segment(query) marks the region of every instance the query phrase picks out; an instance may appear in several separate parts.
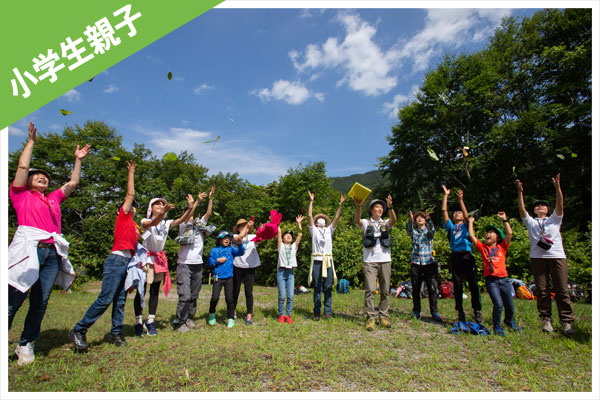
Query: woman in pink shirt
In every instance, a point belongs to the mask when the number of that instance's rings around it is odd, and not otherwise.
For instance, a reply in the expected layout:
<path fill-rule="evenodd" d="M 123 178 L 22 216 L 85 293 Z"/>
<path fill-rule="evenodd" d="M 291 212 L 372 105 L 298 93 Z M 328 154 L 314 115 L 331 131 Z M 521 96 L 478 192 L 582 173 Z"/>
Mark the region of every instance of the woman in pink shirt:
<path fill-rule="evenodd" d="M 52 234 L 61 234 L 61 214 L 60 205 L 73 191 L 79 184 L 82 160 L 90 151 L 89 143 L 81 149 L 77 146 L 75 153 L 75 162 L 70 180 L 60 188 L 46 195 L 50 180 L 50 174 L 43 170 L 30 168 L 31 157 L 36 140 L 37 131 L 34 124 L 30 122 L 27 142 L 19 159 L 18 168 L 10 188 L 10 198 L 16 212 L 19 226 L 32 227 L 48 233 L 48 238 L 38 242 L 37 251 L 39 262 L 39 278 L 28 291 L 22 292 L 9 284 L 9 331 L 16 313 L 30 292 L 30 306 L 25 320 L 24 327 L 19 343 L 15 351 L 19 358 L 18 365 L 20 366 L 34 362 L 33 341 L 39 336 L 41 325 L 52 289 L 59 271 L 60 258 L 57 254 Z"/>

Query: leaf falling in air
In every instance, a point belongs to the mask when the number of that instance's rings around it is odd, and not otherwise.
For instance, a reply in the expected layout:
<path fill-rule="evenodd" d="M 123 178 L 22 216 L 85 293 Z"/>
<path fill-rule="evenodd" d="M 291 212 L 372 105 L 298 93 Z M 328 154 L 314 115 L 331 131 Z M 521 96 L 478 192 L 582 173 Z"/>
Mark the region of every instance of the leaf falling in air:
<path fill-rule="evenodd" d="M 513 166 L 512 169 L 513 175 L 516 176 L 517 176 L 516 173 L 516 166 Z"/>
<path fill-rule="evenodd" d="M 173 186 L 179 186 L 181 185 L 183 181 L 181 177 L 176 178 L 173 182 Z"/>
<path fill-rule="evenodd" d="M 120 157 L 116 156 L 113 156 L 112 159 L 116 161 L 120 161 Z"/>
<path fill-rule="evenodd" d="M 566 159 L 565 158 L 564 155 L 560 154 L 556 154 L 556 157 L 562 160 Z"/>
<path fill-rule="evenodd" d="M 427 151 L 430 158 L 435 161 L 439 161 L 439 159 L 433 149 L 429 148 L 427 148 Z"/>
<path fill-rule="evenodd" d="M 469 212 L 468 216 L 474 216 L 478 211 L 479 213 L 479 209 L 475 209 L 477 210 L 473 210 Z"/>
<path fill-rule="evenodd" d="M 571 153 L 571 157 L 574 158 L 576 158 L 578 155 L 575 153 Z"/>
<path fill-rule="evenodd" d="M 172 73 L 172 72 L 169 71 L 168 74 L 168 80 L 171 80 L 173 76 Z"/>
<path fill-rule="evenodd" d="M 221 216 L 219 215 L 221 214 L 215 211 L 212 212 L 212 213 L 217 216 Z"/>
<path fill-rule="evenodd" d="M 165 161 L 176 161 L 177 159 L 177 155 L 171 152 L 168 152 L 164 154 L 162 158 L 164 162 Z"/>
<path fill-rule="evenodd" d="M 467 157 L 469 155 L 468 150 L 470 149 L 469 146 L 464 146 L 462 149 L 462 150 L 464 157 Z"/>
<path fill-rule="evenodd" d="M 226 117 L 232 122 L 234 122 L 234 119 L 230 117 Z"/>
<path fill-rule="evenodd" d="M 60 109 L 60 113 L 65 116 L 70 115 L 68 114 L 72 114 L 72 112 L 64 109 Z"/>

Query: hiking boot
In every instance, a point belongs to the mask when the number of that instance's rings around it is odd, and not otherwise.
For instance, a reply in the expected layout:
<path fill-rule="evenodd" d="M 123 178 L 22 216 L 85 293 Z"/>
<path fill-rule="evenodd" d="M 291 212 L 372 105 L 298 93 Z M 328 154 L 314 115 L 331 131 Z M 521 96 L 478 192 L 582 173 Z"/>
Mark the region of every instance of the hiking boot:
<path fill-rule="evenodd" d="M 209 313 L 208 323 L 210 326 L 214 326 L 216 323 L 216 314 L 214 313 Z"/>
<path fill-rule="evenodd" d="M 324 315 L 324 319 L 327 320 L 329 320 L 332 316 L 333 315 L 329 313 L 325 313 Z"/>
<path fill-rule="evenodd" d="M 72 340 L 77 350 L 80 350 L 84 351 L 88 349 L 89 348 L 89 344 L 87 341 L 85 332 L 78 332 L 74 330 L 70 330 L 69 335 L 70 339 Z"/>
<path fill-rule="evenodd" d="M 174 328 L 174 330 L 181 333 L 186 333 L 190 331 L 190 329 L 188 325 L 186 324 L 182 324 Z"/>
<path fill-rule="evenodd" d="M 482 315 L 480 310 L 475 310 L 474 313 L 474 318 L 476 323 L 481 324 L 482 322 Z"/>
<path fill-rule="evenodd" d="M 192 329 L 196 328 L 196 326 L 193 320 L 188 318 L 185 323 L 185 326 L 186 324 L 188 328 Z"/>
<path fill-rule="evenodd" d="M 227 324 L 227 328 L 233 328 L 235 324 L 235 319 L 228 319 Z"/>
<path fill-rule="evenodd" d="M 420 320 L 420 312 L 416 311 L 413 311 L 413 318 L 417 320 Z"/>
<path fill-rule="evenodd" d="M 279 315 L 278 318 L 278 323 L 284 323 L 285 321 L 284 322 L 284 317 L 283 315 Z"/>
<path fill-rule="evenodd" d="M 506 320 L 504 323 L 507 327 L 513 331 L 518 333 L 522 332 L 521 328 L 514 322 L 514 320 L 507 323 Z"/>
<path fill-rule="evenodd" d="M 392 325 L 388 317 L 384 316 L 380 317 L 380 324 L 385 328 L 391 328 Z"/>
<path fill-rule="evenodd" d="M 444 322 L 443 318 L 437 312 L 432 314 L 432 319 L 437 322 L 442 323 Z"/>
<path fill-rule="evenodd" d="M 366 330 L 369 331 L 373 331 L 375 327 L 375 318 L 369 318 L 367 321 L 366 326 Z"/>
<path fill-rule="evenodd" d="M 34 342 L 29 342 L 22 346 L 18 345 L 15 350 L 15 352 L 18 357 L 17 365 L 20 367 L 29 364 L 33 363 L 35 359 L 34 352 Z"/>
<path fill-rule="evenodd" d="M 140 337 L 144 335 L 144 331 L 143 326 L 140 322 L 140 324 L 136 324 L 134 327 L 135 336 Z"/>
<path fill-rule="evenodd" d="M 157 331 L 156 331 L 154 322 L 150 322 L 146 321 L 143 326 L 143 327 L 145 331 L 149 336 L 153 336 L 157 335 Z"/>
<path fill-rule="evenodd" d="M 542 321 L 542 326 L 541 328 L 543 332 L 545 332 L 549 333 L 554 331 L 551 318 L 547 317 L 544 317 Z"/>
<path fill-rule="evenodd" d="M 563 334 L 567 335 L 568 336 L 572 335 L 574 331 L 573 328 L 572 323 L 568 322 L 563 322 L 562 324 L 562 328 Z"/>
<path fill-rule="evenodd" d="M 110 342 L 117 346 L 127 346 L 127 343 L 125 339 L 121 333 L 117 334 L 111 334 L 110 336 Z"/>
<path fill-rule="evenodd" d="M 320 314 L 320 313 L 315 312 L 314 315 L 314 319 L 315 321 L 319 321 L 321 317 Z"/>
<path fill-rule="evenodd" d="M 504 329 L 500 326 L 498 326 L 493 328 L 494 334 L 498 336 L 505 337 L 506 335 Z"/>
<path fill-rule="evenodd" d="M 458 314 L 458 318 L 459 322 L 466 322 L 466 316 L 464 312 L 459 312 Z"/>
<path fill-rule="evenodd" d="M 291 318 L 291 316 L 285 316 L 284 318 L 285 322 L 289 324 L 293 324 L 293 322 Z"/>

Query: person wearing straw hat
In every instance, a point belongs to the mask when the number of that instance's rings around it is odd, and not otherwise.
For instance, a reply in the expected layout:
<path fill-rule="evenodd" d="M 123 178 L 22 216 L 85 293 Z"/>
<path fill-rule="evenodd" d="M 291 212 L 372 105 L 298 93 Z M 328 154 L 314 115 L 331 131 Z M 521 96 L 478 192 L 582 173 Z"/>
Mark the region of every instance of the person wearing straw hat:
<path fill-rule="evenodd" d="M 321 294 L 323 293 L 324 318 L 329 319 L 332 314 L 332 288 L 337 282 L 332 254 L 332 237 L 336 226 L 340 217 L 342 206 L 347 196 L 342 195 L 340 199 L 339 206 L 331 224 L 328 216 L 320 213 L 313 217 L 312 212 L 314 198 L 314 194 L 308 191 L 309 200 L 308 215 L 308 225 L 312 238 L 312 246 L 311 263 L 308 276 L 309 287 L 313 279 L 315 283 L 313 298 L 314 307 L 313 311 L 315 320 L 320 320 L 321 314 Z"/>
<path fill-rule="evenodd" d="M 368 209 L 370 219 L 361 219 L 361 210 L 362 200 L 355 198 L 354 201 L 356 206 L 355 219 L 356 224 L 362 228 L 363 234 L 363 254 L 365 289 L 365 309 L 367 316 L 366 328 L 369 332 L 374 330 L 377 316 L 381 325 L 386 328 L 392 328 L 388 313 L 391 272 L 391 250 L 392 240 L 389 232 L 396 222 L 396 215 L 392 205 L 392 198 L 389 194 L 385 201 L 376 198 L 370 202 Z M 375 311 L 374 296 L 377 289 L 377 279 L 379 279 L 380 289 L 380 300 L 378 308 L 378 315 Z M 389 210 L 389 219 L 383 220 L 382 216 L 386 210 Z"/>
<path fill-rule="evenodd" d="M 70 180 L 58 189 L 46 194 L 50 181 L 50 173 L 41 169 L 30 168 L 33 150 L 37 137 L 37 130 L 31 121 L 28 128 L 28 140 L 20 156 L 14 180 L 10 187 L 10 198 L 16 213 L 19 226 L 8 249 L 8 301 L 9 331 L 15 315 L 29 294 L 29 308 L 22 333 L 15 351 L 18 357 L 17 365 L 22 366 L 34 362 L 34 341 L 39 337 L 41 326 L 52 290 L 55 283 L 61 283 L 66 290 L 75 278 L 74 270 L 68 259 L 68 243 L 61 234 L 61 212 L 60 205 L 73 191 L 78 186 L 80 179 L 82 160 L 90 151 L 89 143 L 81 149 L 77 146 L 75 152 L 75 161 Z"/>
<path fill-rule="evenodd" d="M 528 231 L 530 243 L 530 262 L 535 282 L 538 314 L 542 322 L 542 332 L 553 332 L 551 315 L 552 309 L 552 300 L 549 288 L 549 282 L 551 278 L 560 320 L 565 335 L 573 334 L 573 322 L 575 317 L 568 289 L 568 266 L 560 232 L 564 208 L 564 200 L 560 184 L 560 173 L 551 179 L 556 190 L 556 200 L 554 212 L 549 216 L 549 203 L 544 200 L 536 200 L 533 205 L 534 218 L 529 215 L 525 207 L 523 197 L 523 187 L 520 181 L 516 180 L 518 195 L 518 201 L 519 213 Z"/>
<path fill-rule="evenodd" d="M 253 325 L 253 290 L 256 269 L 261 263 L 257 248 L 257 242 L 252 240 L 257 236 L 253 233 L 254 223 L 253 217 L 248 221 L 245 219 L 239 219 L 233 229 L 233 236 L 234 240 L 241 238 L 240 233 L 242 230 L 246 230 L 247 234 L 243 236 L 241 243 L 245 248 L 245 252 L 241 255 L 234 257 L 233 262 L 233 289 L 234 311 L 237 305 L 242 283 L 244 284 L 246 304 L 246 316 L 245 321 L 246 325 Z"/>

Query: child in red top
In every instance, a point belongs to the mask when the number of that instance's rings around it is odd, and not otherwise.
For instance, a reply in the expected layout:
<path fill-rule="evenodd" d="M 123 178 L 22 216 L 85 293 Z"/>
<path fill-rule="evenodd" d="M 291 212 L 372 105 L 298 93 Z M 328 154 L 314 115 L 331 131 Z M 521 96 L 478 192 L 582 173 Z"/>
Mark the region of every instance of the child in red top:
<path fill-rule="evenodd" d="M 489 294 L 493 304 L 493 310 L 492 317 L 494 334 L 501 336 L 505 336 L 505 332 L 501 325 L 501 319 L 503 306 L 506 307 L 504 322 L 513 331 L 520 332 L 521 330 L 514 321 L 514 306 L 512 298 L 511 283 L 507 277 L 506 264 L 506 253 L 510 244 L 512 236 L 512 231 L 506 216 L 505 212 L 501 211 L 497 214 L 505 226 L 506 232 L 506 237 L 502 230 L 491 224 L 486 226 L 485 244 L 475 237 L 473 225 L 474 221 L 474 217 L 469 217 L 469 238 L 481 254 L 484 266 L 484 273 L 486 288 Z"/>

